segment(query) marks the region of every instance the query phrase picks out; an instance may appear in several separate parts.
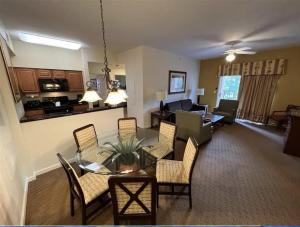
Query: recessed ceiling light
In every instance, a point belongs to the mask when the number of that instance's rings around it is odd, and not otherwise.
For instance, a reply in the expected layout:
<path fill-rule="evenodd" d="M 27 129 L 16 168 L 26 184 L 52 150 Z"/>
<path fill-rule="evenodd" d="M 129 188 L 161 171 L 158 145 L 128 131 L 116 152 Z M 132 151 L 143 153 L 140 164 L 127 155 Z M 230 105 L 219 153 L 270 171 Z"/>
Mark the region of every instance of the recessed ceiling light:
<path fill-rule="evenodd" d="M 42 36 L 25 33 L 19 33 L 19 37 L 22 41 L 37 44 L 51 46 L 69 49 L 76 50 L 80 49 L 82 44 L 73 42 L 62 40 L 56 39 Z"/>

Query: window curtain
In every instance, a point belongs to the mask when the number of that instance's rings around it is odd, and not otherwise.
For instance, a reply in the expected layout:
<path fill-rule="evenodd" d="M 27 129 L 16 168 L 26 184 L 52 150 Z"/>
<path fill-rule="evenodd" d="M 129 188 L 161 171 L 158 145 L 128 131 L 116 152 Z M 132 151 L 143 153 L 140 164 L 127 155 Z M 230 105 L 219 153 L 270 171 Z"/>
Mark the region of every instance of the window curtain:
<path fill-rule="evenodd" d="M 240 85 L 239 98 L 239 105 L 237 114 L 237 118 L 244 119 L 256 122 L 262 123 L 266 123 L 268 116 L 270 112 L 271 106 L 275 93 L 278 81 L 280 77 L 279 75 L 266 75 L 262 76 L 242 76 Z"/>
<path fill-rule="evenodd" d="M 230 64 L 220 65 L 218 71 L 218 77 L 228 75 L 241 75 L 241 79 L 239 91 L 239 105 L 237 113 L 237 118 L 244 119 L 256 122 L 262 123 L 266 123 L 271 107 L 277 85 L 279 79 L 282 75 L 286 74 L 287 60 L 285 59 L 273 59 L 269 60 L 265 60 L 253 62 L 232 63 Z"/>

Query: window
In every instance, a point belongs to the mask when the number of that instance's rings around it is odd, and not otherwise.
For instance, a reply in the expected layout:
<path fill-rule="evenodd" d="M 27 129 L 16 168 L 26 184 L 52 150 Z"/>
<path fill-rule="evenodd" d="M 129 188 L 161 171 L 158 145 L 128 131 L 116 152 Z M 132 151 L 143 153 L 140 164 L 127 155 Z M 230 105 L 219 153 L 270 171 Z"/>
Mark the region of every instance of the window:
<path fill-rule="evenodd" d="M 242 76 L 237 75 L 235 76 L 224 76 L 220 77 L 219 84 L 217 99 L 217 107 L 219 104 L 220 99 L 235 100 L 239 99 L 238 98 L 238 95 L 241 77 Z"/>

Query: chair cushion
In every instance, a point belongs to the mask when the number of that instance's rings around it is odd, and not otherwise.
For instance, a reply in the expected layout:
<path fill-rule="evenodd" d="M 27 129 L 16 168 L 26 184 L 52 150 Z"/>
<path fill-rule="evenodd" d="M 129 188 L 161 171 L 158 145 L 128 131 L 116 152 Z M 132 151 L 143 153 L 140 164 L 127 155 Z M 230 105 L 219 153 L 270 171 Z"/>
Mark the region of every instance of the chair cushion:
<path fill-rule="evenodd" d="M 219 104 L 219 108 L 218 108 L 219 110 L 224 112 L 228 112 L 232 114 L 236 111 L 238 107 L 239 101 L 233 100 L 227 100 L 221 99 Z"/>
<path fill-rule="evenodd" d="M 186 175 L 183 166 L 183 162 L 181 161 L 176 161 L 172 160 L 162 159 L 157 162 L 156 172 L 157 182 L 160 183 L 178 183 L 187 184 L 189 183 L 189 179 Z"/>
<path fill-rule="evenodd" d="M 187 100 L 181 100 L 181 104 L 182 110 L 187 111 L 191 111 L 193 107 L 192 101 L 189 99 L 185 99 Z"/>
<path fill-rule="evenodd" d="M 108 184 L 108 180 L 109 176 L 107 175 L 103 175 L 90 173 L 86 173 L 86 174 L 80 177 L 79 180 L 79 184 L 80 184 L 84 195 L 85 201 L 86 205 L 87 204 L 96 198 L 109 189 Z"/>
<path fill-rule="evenodd" d="M 166 104 L 166 110 L 167 110 L 174 113 L 178 110 L 182 110 L 181 102 L 179 101 L 174 101 L 176 102 L 171 102 Z"/>

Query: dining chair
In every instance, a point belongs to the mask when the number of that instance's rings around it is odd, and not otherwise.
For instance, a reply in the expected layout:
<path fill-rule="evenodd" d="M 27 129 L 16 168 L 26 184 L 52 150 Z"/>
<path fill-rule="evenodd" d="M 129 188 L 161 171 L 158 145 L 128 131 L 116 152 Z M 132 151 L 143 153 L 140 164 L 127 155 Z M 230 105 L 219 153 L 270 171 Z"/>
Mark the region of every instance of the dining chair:
<path fill-rule="evenodd" d="M 155 176 L 143 175 L 138 176 L 113 176 L 109 178 L 108 182 L 113 206 L 114 224 L 119 225 L 121 221 L 133 221 L 146 219 L 150 221 L 152 226 L 156 224 L 156 216 L 157 182 Z"/>
<path fill-rule="evenodd" d="M 199 153 L 198 146 L 194 138 L 189 138 L 185 148 L 184 154 L 183 161 L 177 161 L 164 159 L 157 161 L 156 171 L 157 183 L 158 187 L 157 192 L 158 198 L 160 194 L 161 195 L 185 195 L 189 196 L 189 205 L 192 209 L 192 175 L 195 164 Z M 173 191 L 175 186 L 183 186 L 184 188 L 188 187 L 188 192 L 183 191 L 177 192 Z M 158 186 L 171 186 L 171 191 L 160 191 Z M 157 200 L 157 207 L 158 205 L 158 201 L 159 197 Z"/>
<path fill-rule="evenodd" d="M 122 118 L 118 119 L 118 131 L 120 136 L 122 136 L 133 135 L 137 133 L 137 122 L 136 118 L 132 117 L 128 117 L 130 118 Z"/>
<path fill-rule="evenodd" d="M 171 159 L 175 159 L 175 150 L 174 152 L 175 145 L 177 126 L 174 124 L 169 122 L 163 121 L 161 121 L 159 131 L 159 141 L 156 145 L 155 143 L 150 150 L 145 150 L 148 152 L 153 156 L 156 158 L 166 158 L 167 156 L 171 156 Z"/>
<path fill-rule="evenodd" d="M 95 174 L 91 173 L 87 173 L 79 178 L 75 171 L 68 161 L 64 159 L 62 155 L 58 152 L 57 156 L 59 160 L 63 167 L 68 179 L 70 192 L 70 204 L 71 216 L 74 216 L 75 212 L 74 211 L 74 202 L 75 198 L 81 205 L 82 221 L 82 225 L 86 224 L 88 219 L 96 212 L 99 210 L 99 207 L 91 212 L 90 214 L 87 214 L 87 209 L 93 204 L 97 201 L 101 201 L 100 208 L 106 205 L 111 200 L 107 198 L 109 191 L 108 184 L 108 180 L 109 176 L 105 175 Z"/>
<path fill-rule="evenodd" d="M 98 145 L 98 141 L 96 132 L 95 128 L 93 124 L 88 124 L 73 131 L 73 135 L 77 146 L 77 152 L 81 153 L 83 150 L 93 146 Z M 85 172 L 82 168 L 81 170 L 81 174 L 82 176 Z"/>

